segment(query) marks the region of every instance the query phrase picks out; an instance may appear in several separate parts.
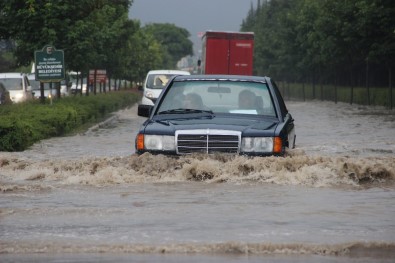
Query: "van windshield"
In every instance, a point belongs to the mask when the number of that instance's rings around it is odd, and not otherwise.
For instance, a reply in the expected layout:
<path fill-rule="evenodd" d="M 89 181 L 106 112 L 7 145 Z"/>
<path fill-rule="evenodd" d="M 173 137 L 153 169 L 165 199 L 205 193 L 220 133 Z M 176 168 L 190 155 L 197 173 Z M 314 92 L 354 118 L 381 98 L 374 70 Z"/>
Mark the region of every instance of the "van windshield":
<path fill-rule="evenodd" d="M 22 80 L 21 78 L 3 78 L 5 79 L 0 79 L 0 83 L 2 83 L 5 88 L 10 91 L 11 90 L 21 90 L 23 89 Z"/>
<path fill-rule="evenodd" d="M 175 75 L 176 74 L 150 74 L 147 79 L 146 87 L 152 89 L 163 89 L 167 84 Z"/>

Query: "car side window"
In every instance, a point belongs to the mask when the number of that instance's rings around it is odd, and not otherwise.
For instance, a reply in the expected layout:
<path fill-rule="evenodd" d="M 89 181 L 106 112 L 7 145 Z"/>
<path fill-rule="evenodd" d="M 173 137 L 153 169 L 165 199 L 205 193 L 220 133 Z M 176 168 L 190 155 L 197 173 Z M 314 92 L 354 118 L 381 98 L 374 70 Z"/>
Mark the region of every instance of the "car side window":
<path fill-rule="evenodd" d="M 287 108 L 286 107 L 285 103 L 281 94 L 275 82 L 272 79 L 272 84 L 274 88 L 274 90 L 276 94 L 275 94 L 277 98 L 280 108 L 281 111 L 283 116 L 285 116 L 288 112 Z"/>

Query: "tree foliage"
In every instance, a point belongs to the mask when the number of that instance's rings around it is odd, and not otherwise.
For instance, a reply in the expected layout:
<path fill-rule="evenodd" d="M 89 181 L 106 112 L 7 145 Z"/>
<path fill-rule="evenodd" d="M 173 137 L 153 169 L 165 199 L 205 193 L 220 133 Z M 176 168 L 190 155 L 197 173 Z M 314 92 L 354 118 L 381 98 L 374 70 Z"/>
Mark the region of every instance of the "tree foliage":
<path fill-rule="evenodd" d="M 242 31 L 254 31 L 256 38 L 255 61 L 255 70 L 258 75 L 269 75 L 279 79 L 293 81 L 318 80 L 322 83 L 334 83 L 363 86 L 369 74 L 370 85 L 388 85 L 388 73 L 395 69 L 395 6 L 392 0 L 272 0 L 260 2 L 256 8 L 252 7 L 242 25 Z"/>
<path fill-rule="evenodd" d="M 194 47 L 190 39 L 189 41 L 190 33 L 186 29 L 180 28 L 172 24 L 167 23 L 163 24 L 153 23 L 154 24 L 149 24 L 144 27 L 144 31 L 153 36 L 156 41 L 159 42 L 163 50 L 164 55 L 163 68 L 175 68 L 178 61 L 182 58 L 189 55 L 193 55 L 192 47 Z"/>
<path fill-rule="evenodd" d="M 78 0 L 68 1 L 48 0 L 44 1 L 36 0 L 9 0 L 0 2 L 0 39 L 12 39 L 17 45 L 13 52 L 18 66 L 29 65 L 34 59 L 34 52 L 41 49 L 48 44 L 64 51 L 66 70 L 78 71 L 86 74 L 89 69 L 102 68 L 107 69 L 108 74 L 116 78 L 121 78 L 138 81 L 142 80 L 148 70 L 155 68 L 168 67 L 174 68 L 177 61 L 183 56 L 191 53 L 192 44 L 188 38 L 190 34 L 184 29 L 173 26 L 159 24 L 142 29 L 139 21 L 128 18 L 128 11 L 134 0 Z M 161 32 L 157 32 L 156 28 L 160 28 Z"/>

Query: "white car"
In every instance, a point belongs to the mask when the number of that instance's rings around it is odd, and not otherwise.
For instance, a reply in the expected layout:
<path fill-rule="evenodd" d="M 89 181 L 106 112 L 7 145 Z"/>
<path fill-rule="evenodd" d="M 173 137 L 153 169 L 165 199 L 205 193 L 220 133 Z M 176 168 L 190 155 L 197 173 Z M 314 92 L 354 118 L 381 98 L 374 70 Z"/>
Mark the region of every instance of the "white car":
<path fill-rule="evenodd" d="M 33 93 L 35 98 L 40 98 L 41 96 L 40 85 L 40 81 L 35 80 L 35 76 L 34 74 L 30 74 L 28 77 L 30 83 L 32 88 Z M 56 84 L 52 83 L 52 88 L 50 87 L 50 83 L 44 83 L 44 96 L 45 98 L 49 98 L 56 99 L 57 97 L 57 91 Z"/>
<path fill-rule="evenodd" d="M 69 93 L 74 95 L 82 92 L 82 94 L 86 94 L 87 86 L 87 78 L 82 78 L 81 74 L 82 73 L 73 71 L 68 73 L 69 79 L 69 80 L 71 83 Z M 77 85 L 78 82 L 78 87 Z"/>
<path fill-rule="evenodd" d="M 181 75 L 190 75 L 190 72 L 186 71 L 176 70 L 153 70 L 148 72 L 145 81 L 143 85 L 143 96 L 140 104 L 145 105 L 153 105 L 161 93 L 163 89 L 167 84 L 174 76 Z"/>
<path fill-rule="evenodd" d="M 33 99 L 33 95 L 31 86 L 26 74 L 12 72 L 14 73 L 0 73 L 0 83 L 8 90 L 10 98 L 13 103 L 17 103 Z"/>

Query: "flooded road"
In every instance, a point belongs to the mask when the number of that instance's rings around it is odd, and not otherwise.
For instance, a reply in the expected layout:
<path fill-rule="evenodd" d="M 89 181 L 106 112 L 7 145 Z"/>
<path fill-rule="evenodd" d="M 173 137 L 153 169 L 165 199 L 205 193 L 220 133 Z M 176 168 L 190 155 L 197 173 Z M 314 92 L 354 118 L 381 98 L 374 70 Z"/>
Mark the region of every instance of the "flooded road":
<path fill-rule="evenodd" d="M 60 261 L 95 262 L 342 262 L 394 262 L 395 251 L 395 112 L 382 109 L 327 102 L 288 102 L 287 106 L 295 119 L 298 146 L 285 157 L 254 158 L 221 156 L 191 156 L 175 158 L 145 154 L 140 156 L 134 155 L 134 136 L 144 119 L 136 116 L 136 107 L 121 111 L 104 123 L 76 136 L 49 139 L 36 144 L 29 150 L 18 153 L 0 153 L 0 262 L 56 262 Z"/>

